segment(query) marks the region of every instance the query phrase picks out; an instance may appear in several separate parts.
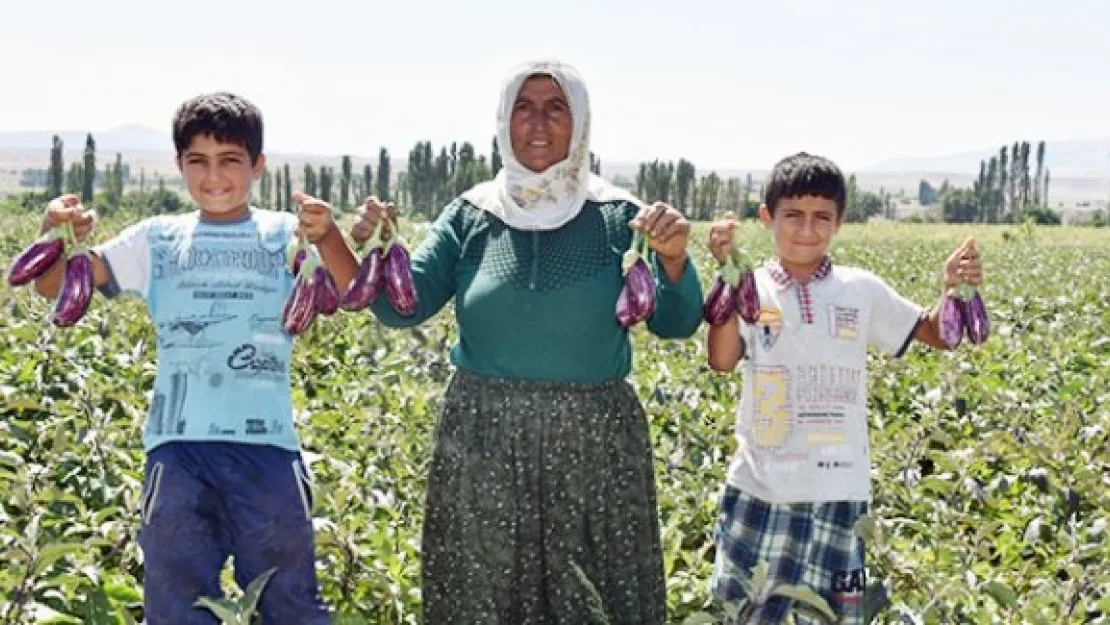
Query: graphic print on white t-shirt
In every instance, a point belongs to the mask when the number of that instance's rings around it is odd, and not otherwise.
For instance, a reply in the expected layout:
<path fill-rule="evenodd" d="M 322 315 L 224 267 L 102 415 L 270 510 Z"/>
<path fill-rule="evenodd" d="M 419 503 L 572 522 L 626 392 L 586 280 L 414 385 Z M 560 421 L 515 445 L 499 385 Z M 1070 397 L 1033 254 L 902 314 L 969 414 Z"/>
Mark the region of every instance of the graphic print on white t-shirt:
<path fill-rule="evenodd" d="M 776 283 L 762 268 L 755 273 L 763 310 L 756 324 L 741 324 L 749 348 L 744 370 L 743 396 L 739 402 L 737 428 L 739 446 L 729 474 L 729 483 L 766 500 L 776 502 L 850 500 L 868 499 L 870 466 L 867 421 L 867 347 L 871 344 L 890 354 L 897 353 L 916 324 L 922 308 L 898 295 L 875 276 L 863 270 L 836 267 L 826 278 L 810 284 L 814 323 L 804 323 L 796 290 Z"/>
<path fill-rule="evenodd" d="M 860 328 L 859 324 L 860 312 L 859 308 L 853 307 L 839 306 L 835 304 L 829 304 L 828 308 L 830 335 L 833 338 L 852 340 L 857 340 L 860 335 Z"/>

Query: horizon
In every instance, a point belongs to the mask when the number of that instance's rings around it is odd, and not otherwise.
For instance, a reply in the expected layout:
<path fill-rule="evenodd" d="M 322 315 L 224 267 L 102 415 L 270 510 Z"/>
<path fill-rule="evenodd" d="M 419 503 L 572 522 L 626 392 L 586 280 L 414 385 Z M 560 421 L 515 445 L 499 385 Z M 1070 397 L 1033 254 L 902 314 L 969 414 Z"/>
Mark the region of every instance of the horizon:
<path fill-rule="evenodd" d="M 64 142 L 65 153 L 80 152 L 84 149 L 84 135 L 91 134 L 97 142 L 98 150 L 146 155 L 156 153 L 172 155 L 173 149 L 170 133 L 138 122 L 129 122 L 107 128 L 95 129 L 68 128 L 12 130 L 0 128 L 0 140 L 8 139 L 15 135 L 30 135 L 40 139 L 50 135 L 58 136 L 79 135 L 83 138 L 79 144 Z M 998 149 L 983 147 L 979 149 L 951 150 L 930 154 L 892 154 L 856 169 L 848 170 L 868 174 L 902 174 L 917 173 L 918 169 L 881 169 L 889 163 L 904 161 L 923 161 L 959 158 L 973 154 L 988 157 Z M 266 144 L 264 151 L 267 155 L 285 159 L 336 160 L 348 155 L 353 161 L 377 162 L 378 150 L 354 153 L 295 152 Z M 100 137 L 122 132 L 158 133 L 166 146 L 158 148 L 126 146 L 110 143 L 108 148 L 102 148 Z M 1049 148 L 1055 144 L 1089 143 L 1106 144 L 1107 160 L 1110 164 L 1110 137 L 1093 137 L 1043 138 Z M 681 157 L 693 162 L 699 171 L 768 172 L 773 163 L 757 167 L 721 167 L 710 164 L 699 164 L 696 157 L 688 155 Z M 654 160 L 659 157 L 648 155 L 635 159 L 606 160 L 602 154 L 598 154 L 604 167 L 607 162 L 623 169 Z M 50 141 L 34 146 L 22 143 L 15 148 L 0 141 L 0 152 L 31 150 L 49 153 Z M 925 170 L 921 172 L 933 175 L 973 175 L 978 172 L 947 170 Z M 1110 178 L 1110 165 L 1105 170 L 1099 169 L 1095 173 L 1085 172 L 1079 178 Z M 407 161 L 407 152 L 399 154 L 390 150 L 390 158 L 393 163 Z M 491 145 L 475 145 L 477 155 L 489 156 Z M 436 152 L 453 142 L 432 143 Z M 1039 140 L 1020 139 L 1029 142 L 1035 148 Z M 428 139 L 418 137 L 411 145 Z M 1064 173 L 1060 178 L 1076 177 Z M 461 145 L 465 141 L 456 141 Z"/>

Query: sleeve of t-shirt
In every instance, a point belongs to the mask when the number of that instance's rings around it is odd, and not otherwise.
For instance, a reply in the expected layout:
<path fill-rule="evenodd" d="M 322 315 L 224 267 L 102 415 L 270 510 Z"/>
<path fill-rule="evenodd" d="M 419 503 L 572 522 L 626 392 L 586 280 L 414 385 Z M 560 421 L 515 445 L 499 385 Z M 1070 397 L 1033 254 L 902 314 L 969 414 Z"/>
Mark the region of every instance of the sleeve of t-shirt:
<path fill-rule="evenodd" d="M 912 342 L 913 336 L 923 317 L 924 308 L 899 294 L 884 281 L 873 274 L 865 273 L 866 279 L 871 296 L 871 307 L 868 331 L 868 342 L 886 353 L 900 358 Z"/>
<path fill-rule="evenodd" d="M 137 295 L 146 301 L 148 297 L 151 263 L 149 241 L 148 237 L 150 222 L 145 220 L 127 228 L 103 244 L 93 246 L 92 251 L 106 264 L 110 280 L 99 288 L 104 297 L 114 298 L 121 294 Z"/>

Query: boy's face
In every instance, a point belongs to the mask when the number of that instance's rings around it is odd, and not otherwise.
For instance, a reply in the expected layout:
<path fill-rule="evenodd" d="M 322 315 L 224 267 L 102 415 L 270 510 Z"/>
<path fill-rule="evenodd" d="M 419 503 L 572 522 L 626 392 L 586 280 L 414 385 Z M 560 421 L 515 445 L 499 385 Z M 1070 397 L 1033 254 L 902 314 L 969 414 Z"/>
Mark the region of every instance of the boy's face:
<path fill-rule="evenodd" d="M 841 224 L 843 217 L 838 217 L 836 201 L 815 196 L 801 196 L 779 199 L 773 217 L 766 205 L 760 207 L 760 216 L 763 224 L 772 230 L 778 254 L 786 269 L 808 271 L 816 269 L 826 252 Z"/>
<path fill-rule="evenodd" d="M 252 164 L 246 148 L 235 144 L 219 142 L 209 135 L 199 135 L 193 138 L 187 150 L 178 157 L 178 164 L 190 194 L 205 216 L 218 220 L 236 219 L 245 213 L 252 182 L 262 175 L 265 167 L 265 157 L 260 154 L 256 162 Z"/>

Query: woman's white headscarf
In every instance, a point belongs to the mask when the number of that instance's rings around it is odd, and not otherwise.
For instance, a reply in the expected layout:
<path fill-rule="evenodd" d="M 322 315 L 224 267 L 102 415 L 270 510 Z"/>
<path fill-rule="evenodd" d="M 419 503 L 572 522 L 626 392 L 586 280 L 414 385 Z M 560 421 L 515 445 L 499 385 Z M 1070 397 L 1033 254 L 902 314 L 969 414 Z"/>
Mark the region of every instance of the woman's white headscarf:
<path fill-rule="evenodd" d="M 480 184 L 462 195 L 465 199 L 494 215 L 512 227 L 524 230 L 549 230 L 558 228 L 573 219 L 580 211 L 589 194 L 592 183 L 601 181 L 591 181 L 589 137 L 591 114 L 588 94 L 583 80 L 575 68 L 555 60 L 539 60 L 525 63 L 515 68 L 504 83 L 497 115 L 497 140 L 502 152 L 503 167 L 492 181 Z M 523 81 L 536 74 L 551 76 L 565 93 L 570 107 L 572 129 L 568 157 L 540 173 L 531 171 L 518 162 L 513 153 L 510 129 L 512 111 Z"/>

